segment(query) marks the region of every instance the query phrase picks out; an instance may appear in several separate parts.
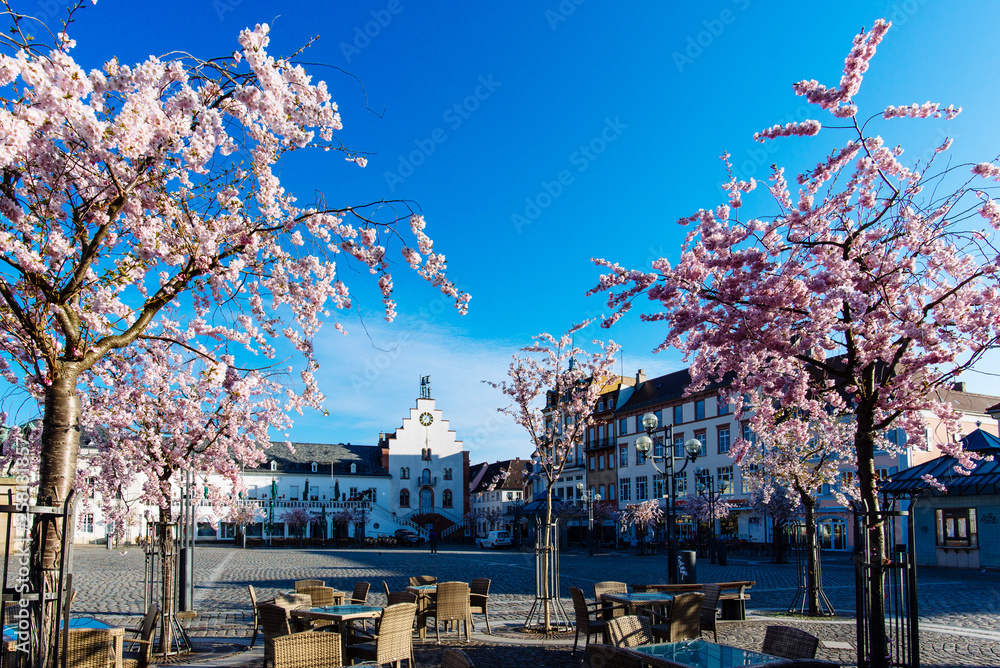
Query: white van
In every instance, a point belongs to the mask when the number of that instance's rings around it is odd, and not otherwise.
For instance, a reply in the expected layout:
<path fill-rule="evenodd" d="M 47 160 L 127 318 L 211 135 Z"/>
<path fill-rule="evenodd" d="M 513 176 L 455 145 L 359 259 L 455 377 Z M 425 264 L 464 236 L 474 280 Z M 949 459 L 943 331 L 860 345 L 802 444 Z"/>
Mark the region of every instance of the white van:
<path fill-rule="evenodd" d="M 511 536 L 509 532 L 504 530 L 498 531 L 491 531 L 487 533 L 486 537 L 477 539 L 478 544 L 481 549 L 492 548 L 490 549 L 505 548 L 509 548 L 512 544 Z"/>

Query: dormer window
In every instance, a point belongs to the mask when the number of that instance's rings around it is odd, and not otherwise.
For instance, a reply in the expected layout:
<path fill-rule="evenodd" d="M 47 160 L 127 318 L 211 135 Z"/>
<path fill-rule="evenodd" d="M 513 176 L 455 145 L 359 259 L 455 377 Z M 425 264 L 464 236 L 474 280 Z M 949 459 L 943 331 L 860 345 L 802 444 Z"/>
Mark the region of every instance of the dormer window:
<path fill-rule="evenodd" d="M 312 462 L 311 467 L 311 471 L 316 474 L 318 466 L 316 462 Z"/>
<path fill-rule="evenodd" d="M 431 459 L 431 449 L 429 448 L 423 448 L 422 451 L 422 460 L 425 461 L 430 461 Z"/>
<path fill-rule="evenodd" d="M 350 466 L 350 471 L 352 474 L 357 472 L 357 465 L 356 463 L 352 463 Z"/>
<path fill-rule="evenodd" d="M 276 461 L 273 461 L 273 459 L 270 463 L 270 469 L 271 471 L 275 471 L 277 470 L 277 466 Z"/>

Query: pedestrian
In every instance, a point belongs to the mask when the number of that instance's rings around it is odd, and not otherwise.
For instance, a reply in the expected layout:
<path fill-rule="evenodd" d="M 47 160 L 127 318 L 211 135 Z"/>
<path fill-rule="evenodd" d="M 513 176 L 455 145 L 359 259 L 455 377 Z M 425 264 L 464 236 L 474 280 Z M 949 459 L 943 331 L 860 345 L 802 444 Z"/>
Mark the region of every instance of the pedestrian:
<path fill-rule="evenodd" d="M 430 554 L 437 554 L 437 549 L 438 535 L 436 531 L 432 529 L 429 534 Z"/>

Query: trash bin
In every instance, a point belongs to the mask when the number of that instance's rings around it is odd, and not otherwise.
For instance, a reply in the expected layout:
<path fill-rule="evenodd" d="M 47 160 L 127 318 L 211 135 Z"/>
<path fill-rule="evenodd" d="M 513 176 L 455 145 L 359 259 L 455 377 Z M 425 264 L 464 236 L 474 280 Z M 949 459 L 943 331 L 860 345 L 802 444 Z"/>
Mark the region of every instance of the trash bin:
<path fill-rule="evenodd" d="M 697 559 L 697 553 L 692 550 L 683 550 L 678 553 L 680 564 L 678 584 L 690 584 L 698 582 L 696 569 Z"/>
<path fill-rule="evenodd" d="M 721 566 L 727 566 L 727 545 L 725 541 L 718 541 L 717 546 L 717 550 L 718 564 Z"/>

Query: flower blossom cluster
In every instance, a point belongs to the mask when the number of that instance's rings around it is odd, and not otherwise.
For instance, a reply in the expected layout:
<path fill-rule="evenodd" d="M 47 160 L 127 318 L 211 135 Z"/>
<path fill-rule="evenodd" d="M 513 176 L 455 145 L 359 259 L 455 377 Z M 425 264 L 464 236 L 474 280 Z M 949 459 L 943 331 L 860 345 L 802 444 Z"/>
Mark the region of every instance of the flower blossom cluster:
<path fill-rule="evenodd" d="M 949 120 L 955 118 L 961 111 L 961 107 L 956 108 L 952 104 L 942 109 L 939 103 L 927 102 L 921 105 L 915 103 L 907 106 L 896 107 L 891 105 L 886 108 L 883 112 L 883 118 L 941 118 L 942 116 Z"/>
<path fill-rule="evenodd" d="M 790 122 L 783 125 L 778 124 L 754 134 L 754 140 L 759 142 L 780 137 L 797 136 L 815 136 L 821 130 L 822 126 L 819 121 L 810 119 L 802 122 Z"/>

